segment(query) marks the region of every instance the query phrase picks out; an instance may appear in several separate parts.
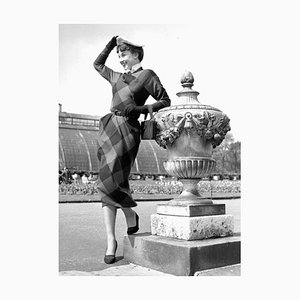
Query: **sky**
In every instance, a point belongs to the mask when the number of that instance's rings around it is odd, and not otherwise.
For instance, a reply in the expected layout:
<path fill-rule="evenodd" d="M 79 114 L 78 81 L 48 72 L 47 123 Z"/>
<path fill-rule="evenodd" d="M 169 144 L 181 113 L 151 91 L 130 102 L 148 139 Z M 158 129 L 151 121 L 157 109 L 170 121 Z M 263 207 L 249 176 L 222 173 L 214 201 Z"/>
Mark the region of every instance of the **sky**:
<path fill-rule="evenodd" d="M 213 106 L 224 112 L 231 120 L 231 132 L 235 140 L 241 140 L 242 135 L 240 123 L 242 122 L 242 107 L 243 95 L 239 84 L 242 79 L 240 75 L 244 57 L 239 50 L 238 28 L 231 26 L 230 31 L 227 25 L 223 27 L 207 24 L 209 31 L 190 24 L 115 24 L 59 24 L 59 96 L 58 103 L 62 104 L 62 111 L 100 116 L 108 113 L 112 97 L 110 84 L 97 73 L 93 66 L 94 61 L 101 51 L 113 36 L 118 35 L 131 41 L 144 45 L 144 58 L 142 62 L 143 69 L 151 69 L 155 71 L 166 90 L 171 100 L 171 104 L 175 105 L 178 98 L 175 94 L 182 90 L 180 79 L 185 70 L 191 71 L 195 79 L 193 89 L 200 93 L 198 99 L 200 103 Z M 124 71 L 119 63 L 115 48 L 108 58 L 106 64 L 115 71 Z M 148 104 L 155 102 L 151 97 L 147 100 Z"/>

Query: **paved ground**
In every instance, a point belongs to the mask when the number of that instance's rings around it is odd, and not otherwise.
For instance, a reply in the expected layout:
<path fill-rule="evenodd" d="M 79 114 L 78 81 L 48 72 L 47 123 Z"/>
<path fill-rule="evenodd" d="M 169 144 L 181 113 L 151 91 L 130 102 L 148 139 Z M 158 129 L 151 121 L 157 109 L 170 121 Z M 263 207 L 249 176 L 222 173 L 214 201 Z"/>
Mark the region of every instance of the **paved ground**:
<path fill-rule="evenodd" d="M 83 272 L 85 271 L 61 271 L 59 276 L 170 276 L 174 277 L 175 275 L 164 273 L 154 270 L 140 266 L 129 263 L 124 265 L 110 267 L 99 271 Z M 202 271 L 196 272 L 194 276 L 241 276 L 241 268 L 240 263 L 236 265 L 228 266 L 219 268 Z"/>
<path fill-rule="evenodd" d="M 59 270 L 61 275 L 99 275 L 103 276 L 112 275 L 133 275 L 133 274 L 154 276 L 159 275 L 156 271 L 151 270 L 130 264 L 123 260 L 123 238 L 127 230 L 125 218 L 120 210 L 117 215 L 116 234 L 119 246 L 117 252 L 117 262 L 112 265 L 106 265 L 103 261 L 103 257 L 106 245 L 105 240 L 105 232 L 101 204 L 99 203 L 59 203 Z M 146 232 L 150 232 L 150 215 L 156 213 L 156 205 L 160 203 L 165 203 L 165 201 L 139 201 L 136 210 L 140 217 L 140 229 L 139 233 Z M 226 213 L 234 215 L 235 227 L 235 232 L 240 232 L 240 199 L 234 199 L 230 200 L 215 200 L 215 203 L 226 203 Z M 237 275 L 239 268 L 233 268 L 233 275 Z"/>

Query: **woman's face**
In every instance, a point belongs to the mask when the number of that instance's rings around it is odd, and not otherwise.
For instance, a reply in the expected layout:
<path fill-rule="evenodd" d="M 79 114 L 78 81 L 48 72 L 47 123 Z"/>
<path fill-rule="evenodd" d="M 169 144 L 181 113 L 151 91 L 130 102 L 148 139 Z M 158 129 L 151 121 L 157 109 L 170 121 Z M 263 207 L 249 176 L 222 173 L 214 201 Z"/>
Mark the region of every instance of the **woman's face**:
<path fill-rule="evenodd" d="M 124 50 L 126 51 L 119 51 L 118 54 L 120 64 L 122 65 L 125 71 L 127 71 L 131 70 L 132 66 L 133 66 L 138 63 L 139 63 L 138 56 L 138 54 L 136 53 L 132 53 L 128 50 Z"/>

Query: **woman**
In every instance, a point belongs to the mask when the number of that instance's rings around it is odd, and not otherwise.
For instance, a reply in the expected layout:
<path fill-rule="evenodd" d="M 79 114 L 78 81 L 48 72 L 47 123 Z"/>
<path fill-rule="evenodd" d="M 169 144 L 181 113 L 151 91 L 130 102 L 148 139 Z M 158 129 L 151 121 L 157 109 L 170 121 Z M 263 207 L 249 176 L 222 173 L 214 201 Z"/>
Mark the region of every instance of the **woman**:
<path fill-rule="evenodd" d="M 113 96 L 110 110 L 111 112 L 100 119 L 99 125 L 98 158 L 100 162 L 98 188 L 101 198 L 103 208 L 104 218 L 107 236 L 107 246 L 104 259 L 105 263 L 110 264 L 115 262 L 115 255 L 117 248 L 117 242 L 115 236 L 115 224 L 117 208 L 121 209 L 125 215 L 126 221 L 128 227 L 127 234 L 135 234 L 139 229 L 139 218 L 132 208 L 137 206 L 131 195 L 129 183 L 129 175 L 137 154 L 140 142 L 140 124 L 138 120 L 140 114 L 147 114 L 150 108 L 155 112 L 162 108 L 170 105 L 170 100 L 157 75 L 151 69 L 143 70 L 140 64 L 144 54 L 142 46 L 134 44 L 117 36 L 114 36 L 97 58 L 94 63 L 95 69 L 111 84 Z M 126 73 L 120 73 L 112 70 L 105 65 L 106 59 L 115 46 L 117 46 L 117 52 L 120 62 Z M 151 105 L 145 105 L 145 103 L 150 94 L 157 102 Z"/>

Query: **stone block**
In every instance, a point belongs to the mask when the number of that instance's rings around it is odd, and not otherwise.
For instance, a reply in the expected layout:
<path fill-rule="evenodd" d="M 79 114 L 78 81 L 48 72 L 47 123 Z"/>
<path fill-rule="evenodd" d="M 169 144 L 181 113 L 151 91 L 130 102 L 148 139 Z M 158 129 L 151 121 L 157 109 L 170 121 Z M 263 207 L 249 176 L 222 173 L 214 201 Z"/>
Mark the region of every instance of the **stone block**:
<path fill-rule="evenodd" d="M 205 216 L 195 217 L 173 216 L 168 215 L 153 214 L 151 217 L 151 234 L 156 235 L 186 240 L 186 241 L 205 239 L 216 237 L 223 237 L 233 235 L 234 225 L 233 215 L 219 215 Z"/>
<path fill-rule="evenodd" d="M 123 249 L 124 259 L 128 262 L 158 271 L 179 276 L 192 276 L 198 271 L 207 270 L 240 263 L 240 246 L 241 242 L 239 233 L 229 237 L 191 241 L 187 241 L 152 235 L 148 233 L 142 234 L 137 234 L 124 237 Z"/>
<path fill-rule="evenodd" d="M 161 204 L 157 205 L 157 213 L 160 214 L 168 215 L 181 216 L 190 216 L 188 217 L 197 216 L 217 215 L 221 215 L 225 214 L 225 204 L 195 204 L 179 205 L 175 204 L 171 204 L 167 203 L 169 204 Z"/>

